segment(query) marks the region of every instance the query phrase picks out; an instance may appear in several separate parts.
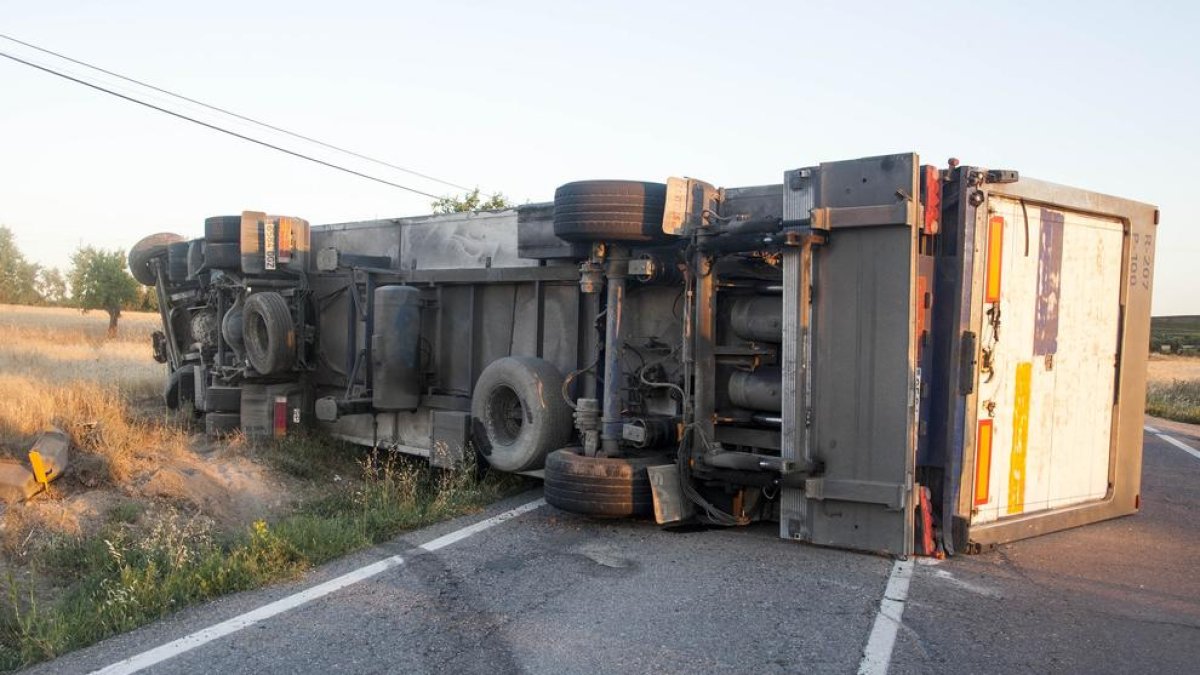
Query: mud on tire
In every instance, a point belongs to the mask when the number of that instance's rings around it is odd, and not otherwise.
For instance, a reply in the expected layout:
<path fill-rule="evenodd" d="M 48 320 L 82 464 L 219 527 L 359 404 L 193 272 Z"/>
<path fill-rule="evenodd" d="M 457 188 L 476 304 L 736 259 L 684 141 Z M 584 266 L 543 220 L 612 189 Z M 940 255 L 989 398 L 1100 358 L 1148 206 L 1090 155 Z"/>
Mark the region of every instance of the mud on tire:
<path fill-rule="evenodd" d="M 511 472 L 535 470 L 541 467 L 548 453 L 568 442 L 573 429 L 571 411 L 561 396 L 563 377 L 553 365 L 541 359 L 530 357 L 507 357 L 496 360 L 487 366 L 476 383 L 471 405 L 473 438 L 477 450 L 484 460 L 495 469 Z"/>
<path fill-rule="evenodd" d="M 673 463 L 668 455 L 657 455 L 613 458 L 584 456 L 580 447 L 569 447 L 555 451 L 548 456 L 545 464 L 544 489 L 546 502 L 565 511 L 592 516 L 614 517 L 653 516 L 653 498 L 647 467 Z"/>

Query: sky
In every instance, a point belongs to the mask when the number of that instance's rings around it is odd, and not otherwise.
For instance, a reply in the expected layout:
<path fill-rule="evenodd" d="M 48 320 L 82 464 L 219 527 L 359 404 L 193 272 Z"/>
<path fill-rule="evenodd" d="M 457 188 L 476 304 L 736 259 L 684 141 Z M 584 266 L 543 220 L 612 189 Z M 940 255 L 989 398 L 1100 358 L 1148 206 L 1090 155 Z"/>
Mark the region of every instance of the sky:
<path fill-rule="evenodd" d="M 563 182 L 593 178 L 656 180 L 682 174 L 726 186 L 778 183 L 785 169 L 842 159 L 915 150 L 925 162 L 944 166 L 948 158 L 1151 203 L 1161 207 L 1153 310 L 1156 315 L 1200 314 L 1200 209 L 1190 168 L 1200 156 L 1200 40 L 1200 3 L 1060 2 L 949 3 L 849 2 L 390 2 L 73 2 L 0 0 L 1 33 L 344 147 L 462 185 L 502 192 L 518 202 L 548 201 Z M 315 224 L 428 213 L 432 199 L 330 170 L 199 127 L 0 58 L 0 223 L 10 227 L 26 256 L 43 265 L 64 266 L 79 244 L 126 248 L 148 233 L 164 231 L 200 237 L 204 217 L 256 210 L 303 217 Z M 0 51 L 79 74 L 174 109 L 433 194 L 456 190 L 247 126 L 0 40 Z"/>

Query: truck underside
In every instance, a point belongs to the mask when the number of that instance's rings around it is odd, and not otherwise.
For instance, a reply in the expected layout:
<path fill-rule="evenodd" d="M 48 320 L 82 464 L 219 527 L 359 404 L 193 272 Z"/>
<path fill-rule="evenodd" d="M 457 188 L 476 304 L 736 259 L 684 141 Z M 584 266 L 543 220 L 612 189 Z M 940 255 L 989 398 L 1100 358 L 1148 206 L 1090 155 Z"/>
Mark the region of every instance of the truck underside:
<path fill-rule="evenodd" d="M 723 189 L 692 178 L 662 182 L 584 181 L 558 187 L 554 202 L 504 210 L 308 227 L 304 220 L 253 212 L 207 219 L 201 240 L 153 234 L 130 251 L 130 267 L 139 280 L 157 288 L 163 324 L 154 352 L 169 368 L 166 403 L 194 410 L 214 436 L 240 428 L 249 438 L 276 438 L 304 425 L 368 446 L 419 455 L 444 468 L 480 460 L 496 470 L 541 475 L 550 504 L 588 515 L 653 517 L 662 524 L 696 520 L 723 525 L 776 520 L 783 538 L 896 555 L 961 551 L 1134 512 L 1137 508 L 1155 208 L 978 167 L 935 168 L 903 154 L 829 163 L 787 171 L 781 184 Z"/>

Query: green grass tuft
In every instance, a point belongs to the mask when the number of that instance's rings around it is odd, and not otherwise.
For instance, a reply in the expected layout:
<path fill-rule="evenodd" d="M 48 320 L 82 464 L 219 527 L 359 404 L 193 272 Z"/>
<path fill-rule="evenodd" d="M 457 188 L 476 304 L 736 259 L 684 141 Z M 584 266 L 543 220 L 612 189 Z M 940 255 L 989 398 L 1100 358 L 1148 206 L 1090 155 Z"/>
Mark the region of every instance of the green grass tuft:
<path fill-rule="evenodd" d="M 135 501 L 125 501 L 112 508 L 108 513 L 106 518 L 109 523 L 120 523 L 131 524 L 135 523 L 142 514 L 145 509 L 144 505 Z"/>
<path fill-rule="evenodd" d="M 361 480 L 349 480 L 332 493 L 273 523 L 258 521 L 244 531 L 222 538 L 215 533 L 212 521 L 202 516 L 184 517 L 173 513 L 138 530 L 133 524 L 143 517 L 141 511 L 123 504 L 114 509 L 100 533 L 86 538 L 63 538 L 39 552 L 34 564 L 40 578 L 62 588 L 57 600 L 44 604 L 36 600 L 30 583 L 12 578 L 1 580 L 4 601 L 0 613 L 0 668 L 15 669 L 48 659 L 153 621 L 193 603 L 300 575 L 307 569 L 355 550 L 391 539 L 401 532 L 475 510 L 495 500 L 529 487 L 524 478 L 494 475 L 478 480 L 471 469 L 449 472 L 429 467 L 426 462 L 376 453 L 360 463 Z M 320 441 L 305 438 L 293 455 L 285 443 L 267 450 L 298 469 L 301 456 L 314 459 L 313 477 L 347 469 L 341 457 L 323 458 L 314 450 Z"/>

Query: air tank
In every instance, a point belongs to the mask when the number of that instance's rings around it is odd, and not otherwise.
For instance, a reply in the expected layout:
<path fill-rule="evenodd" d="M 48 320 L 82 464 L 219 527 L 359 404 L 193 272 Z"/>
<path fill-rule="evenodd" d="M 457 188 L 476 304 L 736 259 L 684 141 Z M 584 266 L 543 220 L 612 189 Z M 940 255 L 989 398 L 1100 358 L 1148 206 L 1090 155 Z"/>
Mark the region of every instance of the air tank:
<path fill-rule="evenodd" d="M 738 407 L 759 411 L 779 412 L 782 408 L 782 381 L 781 370 L 776 367 L 766 367 L 751 371 L 735 371 L 730 377 L 728 383 L 728 395 L 731 402 Z"/>
<path fill-rule="evenodd" d="M 234 305 L 227 310 L 221 322 L 221 331 L 224 342 L 237 356 L 239 360 L 243 358 L 245 349 L 244 342 L 244 328 L 243 313 L 244 301 L 243 296 L 238 295 Z"/>
<path fill-rule="evenodd" d="M 374 408 L 382 410 L 416 410 L 420 397 L 420 360 L 419 351 L 420 329 L 420 292 L 414 287 L 393 285 L 379 287 L 374 292 L 374 326 L 372 338 L 372 401 Z"/>
<path fill-rule="evenodd" d="M 734 301 L 731 312 L 731 322 L 734 333 L 740 338 L 751 341 L 773 343 L 782 343 L 782 296 L 751 296 L 739 298 Z"/>

